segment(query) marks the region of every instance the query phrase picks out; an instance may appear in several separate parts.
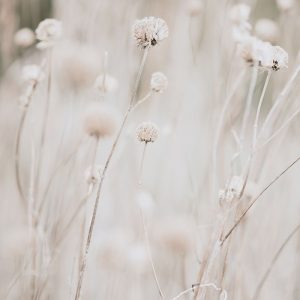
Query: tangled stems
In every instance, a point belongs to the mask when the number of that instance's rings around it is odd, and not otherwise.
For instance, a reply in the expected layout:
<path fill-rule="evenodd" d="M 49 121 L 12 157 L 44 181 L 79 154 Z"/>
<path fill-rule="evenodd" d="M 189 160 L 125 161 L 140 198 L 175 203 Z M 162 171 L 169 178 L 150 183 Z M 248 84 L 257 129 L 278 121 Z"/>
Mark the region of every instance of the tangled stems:
<path fill-rule="evenodd" d="M 137 92 L 140 82 L 142 73 L 145 65 L 146 59 L 148 55 L 149 48 L 146 48 L 143 53 L 142 61 L 141 62 L 139 68 L 134 86 L 133 92 L 131 98 L 128 108 L 124 116 L 120 127 L 112 146 L 107 159 L 104 166 L 100 180 L 95 201 L 92 215 L 89 227 L 88 235 L 83 256 L 80 265 L 79 277 L 76 290 L 75 300 L 80 299 L 81 289 L 86 267 L 87 257 L 89 250 L 92 238 L 97 212 L 103 184 L 105 177 L 107 171 L 116 148 L 126 123 L 129 115 L 133 107 L 134 102 L 136 98 Z"/>
<path fill-rule="evenodd" d="M 281 246 L 277 251 L 272 260 L 269 266 L 263 276 L 256 290 L 252 299 L 255 300 L 257 300 L 260 294 L 262 288 L 268 277 L 271 272 L 274 265 L 278 259 L 281 253 L 282 253 L 286 246 L 289 242 L 300 229 L 300 224 L 294 228 L 294 229 L 287 237 L 284 241 Z"/>
<path fill-rule="evenodd" d="M 248 212 L 251 208 L 256 202 L 256 201 L 260 199 L 260 198 L 274 183 L 278 181 L 278 179 L 282 176 L 299 161 L 300 161 L 300 156 L 297 158 L 291 163 L 279 174 L 259 193 L 257 197 L 255 197 L 249 205 L 241 215 L 235 223 L 231 228 L 225 235 L 221 242 L 221 246 L 225 242 L 232 233 L 238 226 Z"/>
<path fill-rule="evenodd" d="M 16 142 L 15 151 L 15 174 L 16 178 L 17 188 L 21 196 L 24 206 L 26 206 L 26 198 L 22 188 L 20 170 L 20 163 L 19 165 L 20 157 L 20 144 L 23 131 L 25 122 L 30 104 L 32 99 L 33 94 L 37 86 L 37 81 L 34 81 L 30 87 L 30 94 L 29 94 L 27 99 L 27 103 L 24 105 L 17 132 Z"/>

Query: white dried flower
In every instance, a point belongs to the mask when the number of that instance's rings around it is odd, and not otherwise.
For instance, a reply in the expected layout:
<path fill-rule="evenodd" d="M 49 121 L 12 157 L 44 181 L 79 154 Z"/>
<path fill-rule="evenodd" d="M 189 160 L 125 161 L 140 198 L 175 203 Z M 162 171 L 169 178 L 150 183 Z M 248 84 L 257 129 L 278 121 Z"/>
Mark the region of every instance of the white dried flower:
<path fill-rule="evenodd" d="M 97 103 L 90 106 L 87 110 L 84 121 L 84 127 L 85 131 L 88 135 L 98 137 L 96 138 L 101 138 L 112 135 L 115 131 L 117 122 L 116 121 L 116 116 L 114 112 L 109 108 L 103 104 Z"/>
<path fill-rule="evenodd" d="M 272 43 L 278 42 L 277 41 L 279 37 L 279 30 L 278 26 L 273 20 L 267 19 L 264 18 L 257 21 L 255 25 L 255 32 L 257 37 L 264 41 Z"/>
<path fill-rule="evenodd" d="M 153 92 L 162 93 L 167 88 L 168 84 L 168 80 L 166 76 L 161 72 L 156 72 L 152 74 L 151 79 L 151 88 Z"/>
<path fill-rule="evenodd" d="M 14 43 L 18 46 L 24 48 L 26 48 L 30 46 L 34 43 L 35 39 L 35 35 L 33 31 L 29 28 L 22 28 L 15 33 L 14 38 Z"/>
<path fill-rule="evenodd" d="M 115 91 L 118 87 L 118 80 L 113 77 L 107 74 L 104 76 L 105 75 L 100 75 L 96 78 L 94 86 L 102 93 L 109 93 Z"/>
<path fill-rule="evenodd" d="M 84 176 L 87 183 L 88 184 L 93 184 L 93 185 L 99 182 L 100 180 L 103 169 L 103 166 L 101 165 L 92 166 L 94 165 L 90 166 L 86 169 Z"/>
<path fill-rule="evenodd" d="M 284 11 L 288 11 L 288 10 L 292 9 L 295 4 L 295 0 L 277 0 L 277 5 L 280 10 Z"/>
<path fill-rule="evenodd" d="M 24 82 L 38 82 L 44 79 L 45 75 L 40 66 L 32 64 L 33 65 L 27 65 L 23 67 L 22 72 L 22 78 Z"/>
<path fill-rule="evenodd" d="M 39 23 L 39 24 L 35 32 L 36 34 L 36 38 L 40 41 L 37 46 L 37 47 L 41 49 L 45 49 L 53 46 L 61 36 L 62 34 L 62 23 L 59 21 L 55 19 L 46 19 Z"/>
<path fill-rule="evenodd" d="M 157 139 L 159 135 L 159 131 L 157 127 L 154 123 L 150 122 L 144 122 L 140 124 L 137 129 L 137 137 L 140 142 L 144 142 L 146 143 L 151 142 L 155 142 Z"/>
<path fill-rule="evenodd" d="M 163 19 L 155 17 L 146 17 L 144 18 L 136 21 L 133 26 L 133 37 L 134 37 L 136 41 L 138 46 L 142 48 L 145 48 L 154 46 L 163 40 L 168 37 L 168 27 L 166 23 Z"/>
<path fill-rule="evenodd" d="M 188 4 L 188 11 L 190 15 L 190 16 L 194 17 L 200 15 L 203 11 L 203 2 L 200 0 L 190 0 L 190 2 Z"/>
<path fill-rule="evenodd" d="M 256 65 L 263 68 L 268 70 L 272 70 L 277 71 L 282 68 L 286 68 L 288 64 L 288 55 L 285 50 L 278 46 L 272 46 L 269 42 L 264 42 L 254 37 L 250 37 L 244 40 L 244 42 L 240 44 L 238 49 L 241 56 L 250 66 Z"/>

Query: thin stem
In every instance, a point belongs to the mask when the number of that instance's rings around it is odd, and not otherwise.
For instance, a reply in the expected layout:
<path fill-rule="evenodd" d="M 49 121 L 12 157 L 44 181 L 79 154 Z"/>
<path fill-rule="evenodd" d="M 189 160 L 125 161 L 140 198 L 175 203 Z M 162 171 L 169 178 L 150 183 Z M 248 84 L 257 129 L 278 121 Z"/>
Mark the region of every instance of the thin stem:
<path fill-rule="evenodd" d="M 256 63 L 253 67 L 252 73 L 251 80 L 247 97 L 245 110 L 243 118 L 240 136 L 241 144 L 242 142 L 242 148 L 244 145 L 244 140 L 246 128 L 248 120 L 250 113 L 251 105 L 256 84 L 257 80 L 258 70 L 257 64 Z"/>
<path fill-rule="evenodd" d="M 25 122 L 27 115 L 29 106 L 31 102 L 33 94 L 35 90 L 37 85 L 37 81 L 34 81 L 32 85 L 30 93 L 28 96 L 27 102 L 24 108 L 23 109 L 18 128 L 17 133 L 15 151 L 15 174 L 16 178 L 17 188 L 20 194 L 24 205 L 26 206 L 26 201 L 21 182 L 20 166 L 19 161 L 20 163 L 20 144 Z"/>
<path fill-rule="evenodd" d="M 213 168 L 213 172 L 215 179 L 217 176 L 217 154 L 220 137 L 225 117 L 225 115 L 230 104 L 237 89 L 241 83 L 243 78 L 245 74 L 245 71 L 243 71 L 235 82 L 234 85 L 228 94 L 228 95 L 225 100 L 224 103 L 219 119 L 219 123 L 218 124 L 214 141 L 213 150 L 213 162 L 212 160 Z"/>
<path fill-rule="evenodd" d="M 200 288 L 205 288 L 210 287 L 214 289 L 219 292 L 222 291 L 225 296 L 223 299 L 227 299 L 227 292 L 218 287 L 213 283 L 208 283 L 206 284 L 195 284 L 190 288 L 184 291 L 183 291 L 176 296 L 172 298 L 172 300 L 176 300 L 189 293 L 195 291 L 195 287 L 198 286 Z"/>
<path fill-rule="evenodd" d="M 45 107 L 43 119 L 41 137 L 40 150 L 38 161 L 37 171 L 36 178 L 36 185 L 35 183 L 36 189 L 36 195 L 37 197 L 39 186 L 40 181 L 41 183 L 40 177 L 42 170 L 43 166 L 44 146 L 46 138 L 46 134 L 49 115 L 49 109 L 51 96 L 52 76 L 52 50 L 50 49 L 48 53 L 48 72 L 47 89 L 47 93 Z"/>
<path fill-rule="evenodd" d="M 98 188 L 93 211 L 92 217 L 90 223 L 88 235 L 85 248 L 85 252 L 80 265 L 80 273 L 77 285 L 75 299 L 76 300 L 80 299 L 81 289 L 85 271 L 86 267 L 87 258 L 94 228 L 97 212 L 103 184 L 105 177 L 107 171 L 119 140 L 124 128 L 136 97 L 137 91 L 140 83 L 141 77 L 145 64 L 149 49 L 147 48 L 143 51 L 143 56 L 139 68 L 132 95 L 128 108 L 123 118 L 123 120 L 109 154 L 104 167 Z"/>
<path fill-rule="evenodd" d="M 153 259 L 151 250 L 148 232 L 147 226 L 146 225 L 144 213 L 143 212 L 141 207 L 140 209 L 140 213 L 142 221 L 144 234 L 145 242 L 148 256 L 152 269 L 153 276 L 155 280 L 157 288 L 158 288 L 159 294 L 162 299 L 165 299 L 165 297 L 159 282 L 156 270 Z"/>
<path fill-rule="evenodd" d="M 149 238 L 148 231 L 146 224 L 145 217 L 142 209 L 140 206 L 140 213 L 143 227 L 145 242 L 148 256 L 152 269 L 153 276 L 155 280 L 159 293 L 162 299 L 166 298 L 165 297 L 159 282 L 157 274 L 152 255 Z M 142 186 L 142 182 L 143 168 L 147 143 L 145 141 L 143 149 L 142 154 L 139 171 L 138 186 L 139 190 Z"/>
<path fill-rule="evenodd" d="M 250 204 L 245 210 L 235 223 L 227 233 L 222 240 L 221 245 L 222 245 L 237 227 L 254 204 L 255 204 L 257 200 L 259 200 L 262 195 L 282 176 L 292 167 L 300 160 L 300 156 L 290 164 L 278 175 L 261 191 L 258 195 Z"/>
<path fill-rule="evenodd" d="M 300 113 L 300 108 L 298 108 L 283 124 L 280 128 L 275 131 L 263 144 L 255 149 L 254 148 L 254 152 L 256 152 L 260 150 L 270 143 L 273 139 L 279 135 L 283 129 L 287 127 L 292 120 Z"/>
<path fill-rule="evenodd" d="M 147 142 L 145 142 L 143 146 L 142 156 L 141 159 L 139 171 L 139 175 L 138 179 L 139 177 L 138 184 L 140 188 L 142 185 L 142 176 L 144 163 L 145 155 L 147 144 Z"/>
<path fill-rule="evenodd" d="M 267 116 L 263 124 L 258 137 L 260 137 L 266 128 L 267 125 L 270 121 L 276 110 L 281 103 L 286 97 L 298 75 L 300 71 L 300 65 L 298 65 L 290 79 L 286 84 L 282 91 L 277 98 L 275 102 Z"/>
<path fill-rule="evenodd" d="M 298 226 L 289 234 L 280 247 L 277 251 L 272 260 L 269 266 L 263 276 L 256 290 L 252 299 L 255 300 L 257 300 L 261 291 L 261 290 L 265 283 L 274 266 L 280 255 L 283 251 L 289 242 L 300 229 L 300 224 L 298 224 Z"/>
<path fill-rule="evenodd" d="M 271 74 L 272 74 L 270 70 L 269 70 L 264 84 L 260 99 L 259 98 L 259 103 L 257 108 L 255 120 L 253 128 L 253 135 L 252 148 L 255 148 L 257 136 L 257 131 L 259 118 L 261 110 L 261 109 L 266 91 L 267 88 L 270 80 Z"/>
<path fill-rule="evenodd" d="M 151 92 L 150 90 L 142 99 L 136 102 L 136 104 L 132 107 L 132 111 L 138 107 L 140 105 L 150 98 L 153 94 L 152 90 Z"/>

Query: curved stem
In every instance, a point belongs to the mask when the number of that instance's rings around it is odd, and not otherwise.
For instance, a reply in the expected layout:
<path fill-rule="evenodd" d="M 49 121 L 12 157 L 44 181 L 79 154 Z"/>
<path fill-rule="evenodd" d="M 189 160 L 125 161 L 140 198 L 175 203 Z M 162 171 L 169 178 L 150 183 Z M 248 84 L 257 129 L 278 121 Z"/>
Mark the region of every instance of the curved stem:
<path fill-rule="evenodd" d="M 243 148 L 244 145 L 244 141 L 246 128 L 250 113 L 251 105 L 254 93 L 257 80 L 258 70 L 258 68 L 256 64 L 253 67 L 252 73 L 251 80 L 247 97 L 246 105 L 242 123 L 241 131 L 240 136 L 240 140 Z"/>
<path fill-rule="evenodd" d="M 43 166 L 44 146 L 46 138 L 46 134 L 49 115 L 49 110 L 51 94 L 52 76 L 52 50 L 49 50 L 48 55 L 48 74 L 47 89 L 47 93 L 45 107 L 42 126 L 41 139 L 39 153 L 37 171 L 36 178 L 36 182 L 35 186 L 36 186 L 35 196 L 37 197 L 40 181 L 41 183 L 40 177 L 42 170 Z"/>
<path fill-rule="evenodd" d="M 29 107 L 30 106 L 33 94 L 37 86 L 37 81 L 34 81 L 30 87 L 30 92 L 28 96 L 27 94 L 27 102 L 23 109 L 19 125 L 17 131 L 16 143 L 15 148 L 15 174 L 16 178 L 17 188 L 21 196 L 24 206 L 26 206 L 26 197 L 23 190 L 21 182 L 20 165 L 20 145 L 24 127 Z"/>
<path fill-rule="evenodd" d="M 263 276 L 256 290 L 252 299 L 255 300 L 257 300 L 261 291 L 261 290 L 265 283 L 268 277 L 271 272 L 273 267 L 278 259 L 280 255 L 283 251 L 287 245 L 288 243 L 293 237 L 300 229 L 300 224 L 298 224 L 298 225 L 287 237 L 284 241 L 281 246 L 277 251 L 272 260 L 269 266 Z"/>
<path fill-rule="evenodd" d="M 257 134 L 258 123 L 261 110 L 261 109 L 266 91 L 271 75 L 271 71 L 269 70 L 265 81 L 261 95 L 259 101 L 256 113 L 255 122 L 254 121 L 253 132 L 252 149 L 254 148 L 256 144 Z"/>
<path fill-rule="evenodd" d="M 223 125 L 225 117 L 225 115 L 230 104 L 237 89 L 241 83 L 243 78 L 245 74 L 245 71 L 243 71 L 235 82 L 234 85 L 225 100 L 224 103 L 219 119 L 213 146 L 213 159 L 212 157 L 213 172 L 215 179 L 217 176 L 217 158 L 218 146 Z"/>
<path fill-rule="evenodd" d="M 286 128 L 289 124 L 300 112 L 300 108 L 299 108 L 285 121 L 280 128 L 275 131 L 262 145 L 255 149 L 254 148 L 254 152 L 256 152 L 260 150 L 270 143 L 270 142 L 280 134 L 282 130 Z"/>
<path fill-rule="evenodd" d="M 149 49 L 147 47 L 144 51 L 140 66 L 138 72 L 129 106 L 123 118 L 123 120 L 109 154 L 104 167 L 98 188 L 93 211 L 91 219 L 89 228 L 88 235 L 85 247 L 85 251 L 80 265 L 80 273 L 77 285 L 75 299 L 76 300 L 80 299 L 82 284 L 86 267 L 87 257 L 89 250 L 95 223 L 97 212 L 103 184 L 107 170 L 109 166 L 117 145 L 126 123 L 136 97 L 137 91 L 140 83 L 141 77 L 145 64 Z"/>
<path fill-rule="evenodd" d="M 258 137 L 260 137 L 266 128 L 267 125 L 270 121 L 276 110 L 281 103 L 286 97 L 292 86 L 300 71 L 300 65 L 298 65 L 290 79 L 286 84 L 282 91 L 277 98 L 275 102 L 267 116 L 263 124 Z"/>
<path fill-rule="evenodd" d="M 150 98 L 153 94 L 153 92 L 151 91 L 149 92 L 140 100 L 132 107 L 132 111 L 138 107 L 140 105 Z"/>
<path fill-rule="evenodd" d="M 235 223 L 227 233 L 222 240 L 221 245 L 223 245 L 223 244 L 237 227 L 254 204 L 255 204 L 257 200 L 259 200 L 262 195 L 281 177 L 282 176 L 292 167 L 300 160 L 300 156 L 290 164 L 265 187 L 259 194 L 250 204 L 245 210 Z"/>

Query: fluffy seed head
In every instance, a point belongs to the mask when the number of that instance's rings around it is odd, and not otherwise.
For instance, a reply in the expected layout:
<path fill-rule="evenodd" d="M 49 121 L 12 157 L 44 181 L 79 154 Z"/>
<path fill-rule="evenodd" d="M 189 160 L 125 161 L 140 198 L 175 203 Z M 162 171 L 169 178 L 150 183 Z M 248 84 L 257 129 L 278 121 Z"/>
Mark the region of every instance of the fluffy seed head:
<path fill-rule="evenodd" d="M 105 75 L 100 75 L 96 78 L 95 83 L 95 88 L 97 88 L 102 94 L 109 93 L 115 91 L 118 87 L 118 80 L 113 77 L 107 74 L 104 76 Z"/>
<path fill-rule="evenodd" d="M 167 88 L 168 84 L 168 80 L 166 76 L 161 72 L 156 72 L 152 74 L 151 79 L 151 88 L 153 92 L 162 93 Z"/>
<path fill-rule="evenodd" d="M 163 40 L 168 37 L 168 27 L 166 23 L 163 19 L 155 17 L 146 17 L 144 18 L 136 21 L 133 26 L 133 37 L 134 37 L 136 41 L 138 46 L 142 48 L 152 47 L 154 46 Z"/>
<path fill-rule="evenodd" d="M 23 67 L 22 72 L 22 77 L 24 82 L 38 82 L 42 80 L 45 76 L 40 66 L 32 64 L 33 65 L 27 65 Z"/>
<path fill-rule="evenodd" d="M 251 66 L 256 65 L 264 69 L 277 71 L 282 68 L 287 68 L 288 64 L 288 54 L 285 50 L 278 46 L 272 46 L 269 42 L 264 42 L 252 36 L 242 42 L 239 46 L 238 50 L 242 58 Z"/>
<path fill-rule="evenodd" d="M 35 36 L 33 31 L 29 28 L 22 28 L 15 33 L 14 38 L 14 43 L 19 47 L 26 48 L 30 46 L 34 43 L 35 39 Z"/>
<path fill-rule="evenodd" d="M 117 122 L 116 121 L 116 117 L 113 111 L 106 106 L 101 104 L 92 104 L 87 110 L 84 120 L 84 127 L 85 131 L 88 135 L 93 136 L 100 138 L 106 137 L 112 135 L 115 131 Z"/>
<path fill-rule="evenodd" d="M 46 19 L 39 23 L 39 24 L 35 32 L 36 34 L 36 38 L 40 41 L 37 46 L 37 47 L 41 49 L 45 49 L 53 46 L 57 40 L 61 37 L 62 33 L 62 23 L 59 21 L 55 19 Z"/>
<path fill-rule="evenodd" d="M 255 25 L 255 30 L 256 36 L 264 41 L 272 43 L 276 43 L 278 39 L 279 35 L 279 29 L 277 24 L 273 21 L 269 19 L 265 19 L 265 18 L 257 21 Z"/>
<path fill-rule="evenodd" d="M 155 142 L 157 139 L 159 135 L 159 131 L 157 127 L 154 123 L 150 122 L 144 122 L 140 124 L 137 129 L 137 137 L 140 142 L 144 142 L 146 143 L 151 142 Z"/>

